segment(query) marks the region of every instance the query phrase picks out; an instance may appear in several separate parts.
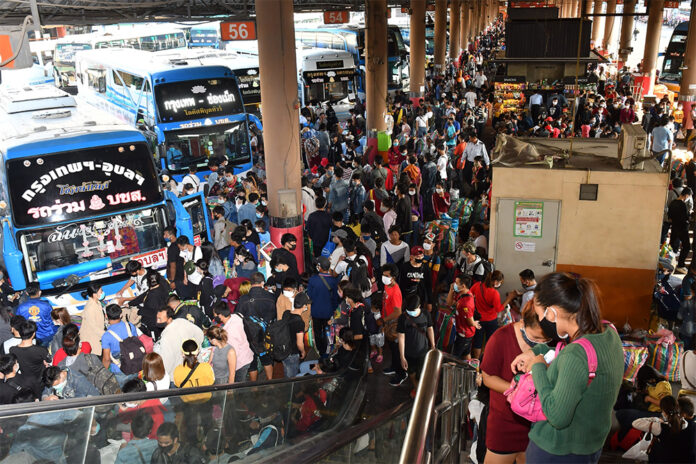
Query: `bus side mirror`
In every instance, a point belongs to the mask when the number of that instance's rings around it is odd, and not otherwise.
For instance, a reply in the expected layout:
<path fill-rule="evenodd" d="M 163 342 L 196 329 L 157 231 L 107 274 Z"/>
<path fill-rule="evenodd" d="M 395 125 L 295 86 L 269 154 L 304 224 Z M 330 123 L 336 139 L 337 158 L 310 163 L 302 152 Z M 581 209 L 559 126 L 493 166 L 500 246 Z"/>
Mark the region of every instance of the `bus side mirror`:
<path fill-rule="evenodd" d="M 106 80 L 105 76 L 102 76 L 98 78 L 98 89 L 99 93 L 105 93 L 106 91 Z"/>

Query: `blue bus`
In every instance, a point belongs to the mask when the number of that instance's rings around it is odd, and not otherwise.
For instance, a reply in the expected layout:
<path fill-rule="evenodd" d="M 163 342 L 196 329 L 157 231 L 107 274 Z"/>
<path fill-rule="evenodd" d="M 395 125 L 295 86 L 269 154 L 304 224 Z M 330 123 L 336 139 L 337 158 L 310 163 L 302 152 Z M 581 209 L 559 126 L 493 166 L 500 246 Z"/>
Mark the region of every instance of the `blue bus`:
<path fill-rule="evenodd" d="M 249 123 L 258 121 L 255 116 L 247 115 L 234 73 L 226 66 L 202 66 L 198 63 L 177 57 L 163 57 L 156 54 L 126 49 L 108 49 L 80 52 L 77 57 L 78 95 L 90 103 L 118 117 L 125 122 L 151 132 L 156 140 L 158 163 L 177 181 L 182 179 L 191 165 L 197 165 L 199 177 L 203 180 L 209 171 L 207 164 L 212 159 L 228 158 L 228 167 L 233 167 L 235 174 L 246 172 L 252 167 L 249 128 Z"/>
<path fill-rule="evenodd" d="M 348 51 L 353 54 L 356 68 L 360 70 L 358 78 L 358 91 L 360 98 L 364 100 L 365 84 L 364 80 L 365 64 L 365 26 L 347 26 L 339 27 L 305 28 L 297 28 L 295 32 L 296 40 L 310 47 L 335 49 Z M 388 90 L 392 92 L 399 90 L 407 90 L 409 82 L 409 62 L 408 51 L 404 43 L 399 27 L 395 25 L 389 25 L 387 32 L 388 76 Z"/>
<path fill-rule="evenodd" d="M 0 89 L 0 119 L 3 129 L 0 139 L 0 214 L 2 225 L 0 232 L 0 259 L 13 288 L 18 291 L 25 289 L 28 283 L 37 281 L 51 305 L 65 307 L 75 314 L 85 302 L 79 295 L 89 282 L 98 281 L 109 298 L 119 291 L 129 276 L 123 271 L 128 260 L 137 260 L 149 268 L 160 269 L 166 266 L 166 245 L 163 239 L 164 228 L 171 225 L 196 244 L 210 239 L 210 221 L 201 192 L 185 197 L 178 197 L 161 186 L 148 141 L 143 133 L 84 103 L 77 103 L 74 97 L 50 84 L 19 89 Z"/>
<path fill-rule="evenodd" d="M 218 49 L 224 49 L 223 43 L 221 36 L 220 22 L 211 22 L 192 26 L 190 29 L 189 47 L 193 48 L 200 47 L 208 47 Z"/>

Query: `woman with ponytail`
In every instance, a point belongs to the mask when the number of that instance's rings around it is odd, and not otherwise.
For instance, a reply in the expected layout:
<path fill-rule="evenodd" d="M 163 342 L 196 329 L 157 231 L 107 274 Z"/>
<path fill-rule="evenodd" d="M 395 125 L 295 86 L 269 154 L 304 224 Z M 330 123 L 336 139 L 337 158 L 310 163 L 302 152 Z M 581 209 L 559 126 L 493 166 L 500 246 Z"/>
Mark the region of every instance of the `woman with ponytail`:
<path fill-rule="evenodd" d="M 639 430 L 654 435 L 648 454 L 649 463 L 696 463 L 696 426 L 693 421 L 685 419 L 677 400 L 672 396 L 666 396 L 660 400 L 661 417 L 640 418 L 633 422 L 633 427 Z"/>
<path fill-rule="evenodd" d="M 546 419 L 533 424 L 529 436 L 530 441 L 526 451 L 526 464 L 545 463 L 597 463 L 610 428 L 612 410 L 618 394 L 624 371 L 624 360 L 621 340 L 613 328 L 603 324 L 600 310 L 598 288 L 593 281 L 566 273 L 551 273 L 540 281 L 535 290 L 533 304 L 543 330 L 548 337 L 564 339 L 568 344 L 554 357 L 554 346 L 539 345 L 518 355 L 511 365 L 513 373 L 530 372 Z M 594 352 L 597 360 L 596 375 L 590 379 L 587 350 L 579 343 L 571 343 L 585 338 Z"/>

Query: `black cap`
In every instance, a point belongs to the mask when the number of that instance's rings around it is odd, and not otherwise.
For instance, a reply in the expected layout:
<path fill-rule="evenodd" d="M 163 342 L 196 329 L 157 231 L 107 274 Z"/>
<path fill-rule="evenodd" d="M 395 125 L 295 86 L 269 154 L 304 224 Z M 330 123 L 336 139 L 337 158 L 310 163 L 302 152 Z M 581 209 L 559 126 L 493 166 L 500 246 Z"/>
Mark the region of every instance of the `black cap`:
<path fill-rule="evenodd" d="M 297 309 L 301 308 L 307 305 L 311 304 L 311 300 L 308 295 L 304 292 L 301 292 L 296 295 L 295 294 L 294 303 L 294 308 Z"/>

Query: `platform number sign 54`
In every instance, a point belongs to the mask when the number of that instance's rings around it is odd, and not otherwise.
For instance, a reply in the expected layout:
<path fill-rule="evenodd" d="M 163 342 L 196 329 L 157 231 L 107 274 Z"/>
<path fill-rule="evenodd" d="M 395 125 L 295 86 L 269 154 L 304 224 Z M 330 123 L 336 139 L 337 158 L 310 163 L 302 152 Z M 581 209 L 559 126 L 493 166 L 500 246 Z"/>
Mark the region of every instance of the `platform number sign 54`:
<path fill-rule="evenodd" d="M 221 35 L 223 41 L 256 40 L 257 38 L 256 33 L 255 22 L 253 21 L 234 21 L 230 22 L 221 22 Z"/>
<path fill-rule="evenodd" d="M 349 13 L 346 9 L 341 11 L 328 11 L 324 12 L 324 24 L 343 24 L 349 22 Z"/>

